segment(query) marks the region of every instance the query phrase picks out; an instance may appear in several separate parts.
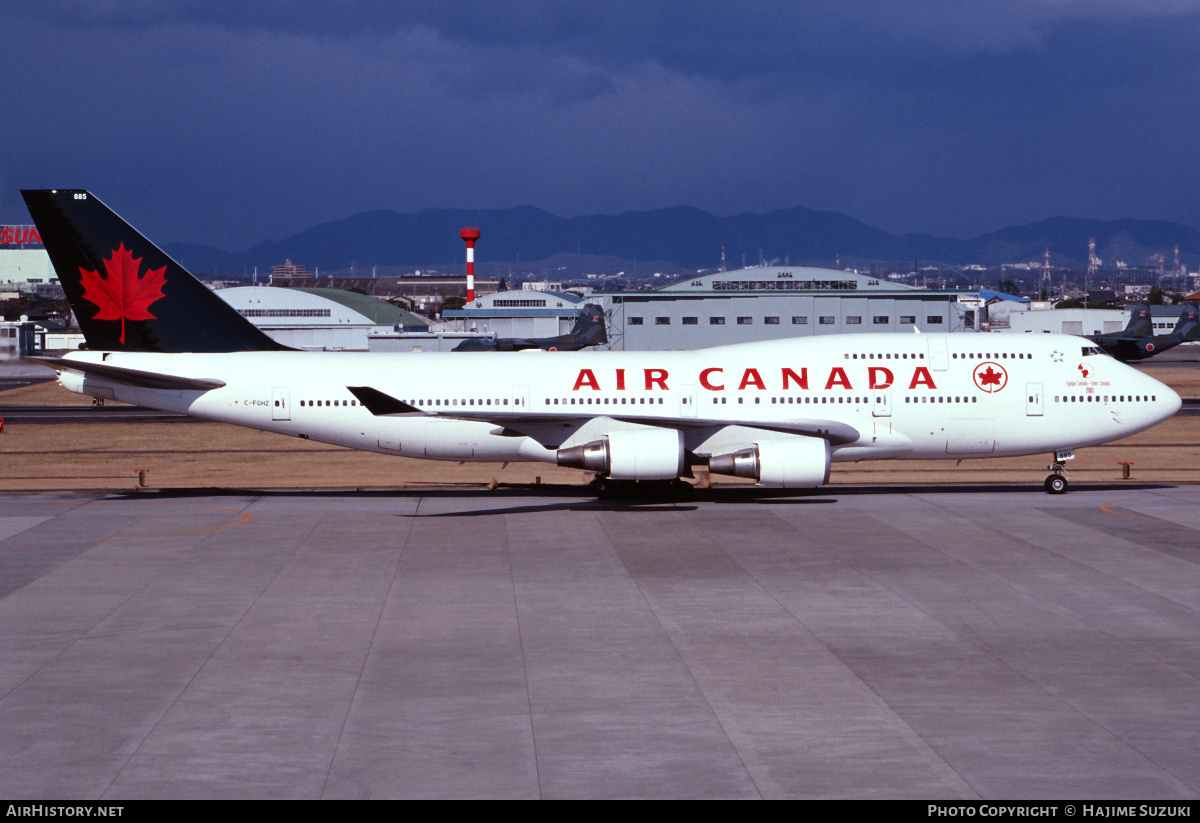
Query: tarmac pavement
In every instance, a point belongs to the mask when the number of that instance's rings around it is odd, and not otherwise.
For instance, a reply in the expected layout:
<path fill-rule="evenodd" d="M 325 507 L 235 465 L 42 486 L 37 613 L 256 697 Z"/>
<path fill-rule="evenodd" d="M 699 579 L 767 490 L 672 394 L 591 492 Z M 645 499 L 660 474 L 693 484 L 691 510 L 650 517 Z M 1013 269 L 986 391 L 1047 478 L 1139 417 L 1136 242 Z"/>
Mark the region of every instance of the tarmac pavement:
<path fill-rule="evenodd" d="M 837 488 L 788 495 L 726 488 L 685 504 L 606 502 L 554 490 L 407 490 L 395 492 L 55 492 L 0 495 L 0 796 L 17 798 L 286 797 L 545 797 L 1196 798 L 1200 791 L 1200 487 L 1114 484 L 1049 496 L 1023 485 L 948 489 Z"/>

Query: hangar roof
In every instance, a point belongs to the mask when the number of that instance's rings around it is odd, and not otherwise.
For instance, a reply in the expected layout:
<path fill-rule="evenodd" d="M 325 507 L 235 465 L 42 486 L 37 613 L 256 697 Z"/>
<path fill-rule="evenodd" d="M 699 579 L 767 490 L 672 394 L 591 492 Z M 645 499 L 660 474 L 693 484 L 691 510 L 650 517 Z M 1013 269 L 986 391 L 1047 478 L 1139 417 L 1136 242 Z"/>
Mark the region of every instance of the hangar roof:
<path fill-rule="evenodd" d="M 377 325 L 400 325 L 406 327 L 417 325 L 429 325 L 429 321 L 413 313 L 378 298 L 338 289 L 322 288 L 305 288 L 292 290 L 322 297 L 340 304 L 364 316 Z"/>
<path fill-rule="evenodd" d="M 583 300 L 580 296 L 563 292 L 547 292 L 532 290 L 518 290 L 493 293 L 479 298 L 467 304 L 460 310 L 445 310 L 442 315 L 447 318 L 457 318 L 473 316 L 484 312 L 490 316 L 497 314 L 508 317 L 552 316 L 575 317 Z"/>
<path fill-rule="evenodd" d="M 913 291 L 918 289 L 913 286 L 891 282 L 872 276 L 849 271 L 799 266 L 763 266 L 702 275 L 691 278 L 685 278 L 659 288 L 659 292 L 718 292 L 741 291 L 789 292 L 804 291 Z"/>
<path fill-rule="evenodd" d="M 366 296 L 334 289 L 320 288 L 309 289 L 252 286 L 221 289 L 215 293 L 258 326 L 294 326 L 359 325 L 412 327 L 417 325 L 426 326 L 428 322 L 387 302 Z"/>

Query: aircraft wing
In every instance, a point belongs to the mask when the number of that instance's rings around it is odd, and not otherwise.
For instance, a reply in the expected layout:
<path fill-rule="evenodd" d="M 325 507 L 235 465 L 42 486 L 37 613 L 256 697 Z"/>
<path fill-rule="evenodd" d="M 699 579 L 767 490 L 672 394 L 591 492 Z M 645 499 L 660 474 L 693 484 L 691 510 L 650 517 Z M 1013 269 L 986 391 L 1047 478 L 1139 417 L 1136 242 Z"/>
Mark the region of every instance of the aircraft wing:
<path fill-rule="evenodd" d="M 217 379 L 189 378 L 168 374 L 138 370 L 106 364 L 63 359 L 26 357 L 22 359 L 52 368 L 58 371 L 73 371 L 141 388 L 176 390 L 206 391 L 223 387 L 227 384 Z"/>
<path fill-rule="evenodd" d="M 556 448 L 568 439 L 573 432 L 594 417 L 607 417 L 618 421 L 665 428 L 718 428 L 726 426 L 737 426 L 781 433 L 802 435 L 823 438 L 835 446 L 857 441 L 862 434 L 854 427 L 838 421 L 808 418 L 754 423 L 742 420 L 679 418 L 632 414 L 616 412 L 584 416 L 576 414 L 533 414 L 489 408 L 463 409 L 436 411 L 422 410 L 370 387 L 347 387 L 350 392 L 375 416 L 412 415 L 487 422 L 503 427 L 510 436 L 524 435 L 533 438 L 547 448 Z"/>

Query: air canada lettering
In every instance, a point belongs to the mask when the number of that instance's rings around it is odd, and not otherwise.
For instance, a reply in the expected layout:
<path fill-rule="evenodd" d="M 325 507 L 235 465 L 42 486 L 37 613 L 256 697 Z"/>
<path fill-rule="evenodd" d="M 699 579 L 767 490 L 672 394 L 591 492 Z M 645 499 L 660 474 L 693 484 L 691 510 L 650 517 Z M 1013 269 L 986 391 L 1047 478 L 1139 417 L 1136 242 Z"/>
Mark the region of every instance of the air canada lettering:
<path fill-rule="evenodd" d="M 752 390 L 767 391 L 774 387 L 769 379 L 774 374 L 755 368 L 745 368 L 738 379 L 737 391 Z M 794 388 L 805 390 L 809 388 L 808 368 L 795 369 L 784 367 L 780 369 L 778 384 L 784 391 Z M 878 366 L 867 367 L 866 386 L 873 391 L 890 388 L 896 380 L 892 369 Z M 721 367 L 710 367 L 699 371 L 698 382 L 706 391 L 726 391 L 725 369 Z M 832 367 L 823 386 L 827 390 L 837 389 L 855 390 L 854 380 L 844 367 Z M 669 390 L 668 381 L 670 375 L 666 369 L 648 368 L 642 370 L 644 390 Z M 607 389 L 594 369 L 579 369 L 572 391 L 586 390 L 603 391 Z M 934 390 L 938 388 L 927 366 L 915 366 L 908 387 L 910 391 L 922 386 Z M 615 369 L 612 388 L 618 391 L 626 391 L 626 369 Z"/>

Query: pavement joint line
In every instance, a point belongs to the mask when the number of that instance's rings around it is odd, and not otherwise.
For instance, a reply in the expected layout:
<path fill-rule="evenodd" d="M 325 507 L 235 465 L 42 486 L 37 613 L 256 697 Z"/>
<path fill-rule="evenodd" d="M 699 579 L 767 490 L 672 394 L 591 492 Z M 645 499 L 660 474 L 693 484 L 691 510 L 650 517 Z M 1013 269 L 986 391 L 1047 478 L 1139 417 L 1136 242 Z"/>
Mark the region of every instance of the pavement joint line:
<path fill-rule="evenodd" d="M 534 714 L 525 646 L 524 629 L 522 625 L 520 604 L 515 579 L 515 572 L 512 554 L 512 548 L 508 535 L 508 519 L 502 511 L 499 515 L 505 521 L 500 531 L 504 546 L 509 573 L 509 580 L 512 592 L 514 617 L 516 622 L 518 643 L 520 649 L 524 686 L 525 690 L 530 733 L 533 755 L 533 763 L 539 799 L 545 799 L 538 753 L 536 727 L 534 721 Z"/>
<path fill-rule="evenodd" d="M 604 518 L 598 518 L 600 529 L 629 580 L 633 583 L 643 604 L 653 617 L 658 629 L 674 653 L 676 659 L 682 667 L 729 746 L 736 756 L 746 776 L 759 799 L 766 799 L 759 783 L 733 737 L 713 705 L 708 694 L 690 666 L 672 635 L 637 576 L 633 574 L 617 549 L 613 539 L 605 525 Z M 735 563 L 744 575 L 746 571 Z"/>
<path fill-rule="evenodd" d="M 385 614 L 400 571 L 401 563 L 406 553 L 412 523 L 408 520 L 402 539 L 398 539 L 398 549 L 396 553 L 392 577 L 387 590 L 380 602 L 374 627 L 365 648 L 352 692 L 346 706 L 336 741 L 334 742 L 319 797 L 325 798 L 342 743 L 368 663 Z M 317 542 L 310 545 L 324 545 Z"/>
<path fill-rule="evenodd" d="M 310 528 L 304 539 L 298 541 L 287 558 L 281 562 L 275 572 L 232 624 L 221 639 L 191 674 L 186 683 L 182 686 L 126 759 L 116 770 L 112 778 L 100 794 L 102 798 L 116 783 L 163 721 L 179 702 L 213 658 L 229 640 L 241 624 L 291 560 L 299 553 L 307 538 L 318 526 L 324 518 L 322 517 Z M 248 520 L 253 517 L 247 514 Z"/>

